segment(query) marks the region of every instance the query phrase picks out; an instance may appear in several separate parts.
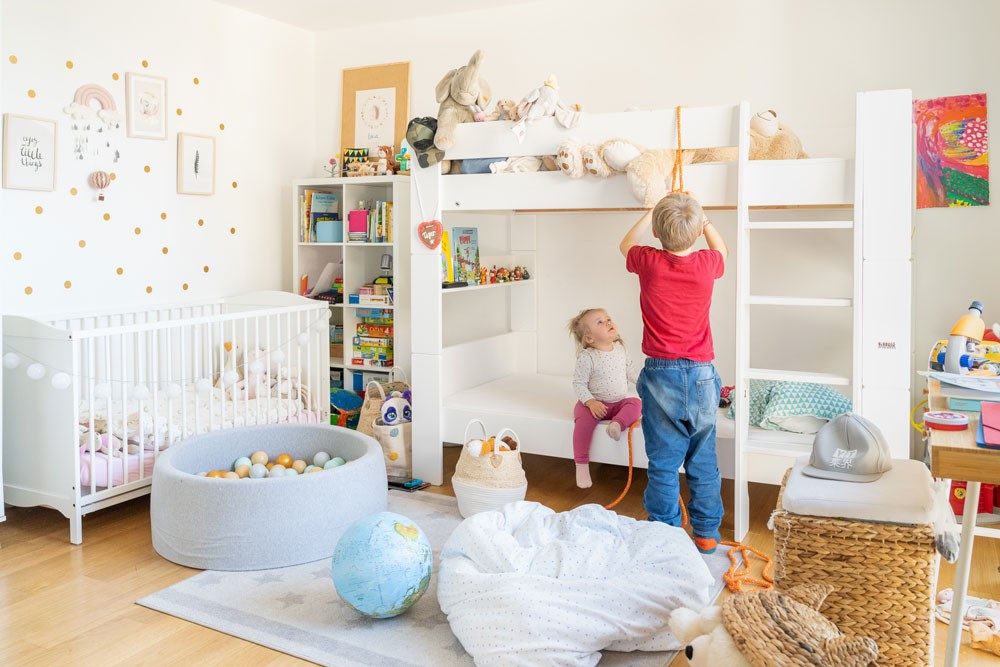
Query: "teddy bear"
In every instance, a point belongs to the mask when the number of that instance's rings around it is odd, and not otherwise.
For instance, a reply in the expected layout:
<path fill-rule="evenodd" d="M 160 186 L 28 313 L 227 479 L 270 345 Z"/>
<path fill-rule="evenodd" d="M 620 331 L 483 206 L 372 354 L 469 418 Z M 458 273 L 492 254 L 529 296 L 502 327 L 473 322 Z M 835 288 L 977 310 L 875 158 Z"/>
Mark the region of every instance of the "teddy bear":
<path fill-rule="evenodd" d="M 487 108 L 491 95 L 489 84 L 480 76 L 479 72 L 484 55 L 482 50 L 477 50 L 470 59 L 467 65 L 449 71 L 436 86 L 436 98 L 440 105 L 437 120 L 437 127 L 434 136 L 434 146 L 445 152 L 454 145 L 454 132 L 458 124 L 474 121 L 477 108 L 481 111 Z M 441 163 L 441 173 L 449 173 L 452 165 L 444 159 Z"/>
<path fill-rule="evenodd" d="M 686 645 L 685 654 L 692 667 L 769 667 L 773 665 L 812 667 L 819 665 L 836 665 L 840 667 L 865 667 L 876 662 L 878 655 L 878 646 L 872 638 L 847 636 L 841 633 L 835 624 L 820 613 L 819 608 L 832 590 L 831 585 L 815 583 L 795 586 L 782 593 L 774 589 L 731 595 L 719 606 L 709 607 L 699 613 L 687 608 L 676 608 L 670 616 L 669 625 L 672 633 Z"/>

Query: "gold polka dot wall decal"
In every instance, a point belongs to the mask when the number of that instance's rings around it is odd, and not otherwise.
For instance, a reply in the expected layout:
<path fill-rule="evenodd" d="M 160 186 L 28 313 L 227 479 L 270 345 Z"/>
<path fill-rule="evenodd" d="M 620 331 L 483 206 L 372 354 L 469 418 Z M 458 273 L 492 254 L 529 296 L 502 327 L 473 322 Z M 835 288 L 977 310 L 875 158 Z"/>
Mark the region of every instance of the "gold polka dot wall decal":
<path fill-rule="evenodd" d="M 68 289 L 72 287 L 72 282 L 68 280 L 64 282 L 64 288 Z"/>
<path fill-rule="evenodd" d="M 112 171 L 112 172 L 108 174 L 108 179 L 109 177 L 112 181 L 118 178 L 118 174 Z"/>
<path fill-rule="evenodd" d="M 124 270 L 123 267 L 117 267 L 116 270 L 116 274 L 120 276 L 124 274 Z"/>
<path fill-rule="evenodd" d="M 16 55 L 10 55 L 8 59 L 11 64 L 17 64 L 18 60 Z"/>
<path fill-rule="evenodd" d="M 146 165 L 143 167 L 143 171 L 146 173 L 150 173 L 151 169 L 150 165 Z"/>
<path fill-rule="evenodd" d="M 238 183 L 237 181 L 233 181 L 231 184 L 232 188 L 234 188 L 234 189 L 238 187 Z"/>
<path fill-rule="evenodd" d="M 182 109 L 179 107 L 177 107 L 177 115 L 180 116 L 184 115 L 184 109 Z"/>
<path fill-rule="evenodd" d="M 113 72 L 111 76 L 113 80 L 117 81 L 120 78 L 119 73 L 115 72 Z"/>
<path fill-rule="evenodd" d="M 205 222 L 203 219 L 198 219 L 197 223 L 199 227 L 204 226 Z"/>
<path fill-rule="evenodd" d="M 200 84 L 200 80 L 199 77 L 194 77 L 193 79 L 193 83 L 196 85 Z"/>
<path fill-rule="evenodd" d="M 81 240 L 78 242 L 78 246 L 81 248 L 85 248 L 86 246 L 86 242 L 85 240 Z"/>
<path fill-rule="evenodd" d="M 205 265 L 207 266 L 203 266 L 203 271 L 204 273 L 208 273 L 210 269 L 209 270 L 209 266 Z"/>
<path fill-rule="evenodd" d="M 166 220 L 168 216 L 166 212 L 161 212 L 160 216 L 161 220 Z"/>
<path fill-rule="evenodd" d="M 79 193 L 78 192 L 77 188 L 73 187 L 71 189 L 70 187 L 69 193 L 72 195 L 70 196 L 75 196 Z"/>
<path fill-rule="evenodd" d="M 23 256 L 21 252 L 17 251 L 13 253 L 13 258 L 16 262 L 21 260 Z"/>
<path fill-rule="evenodd" d="M 134 230 L 134 234 L 136 235 L 140 235 L 142 230 L 141 229 L 140 227 L 135 227 Z"/>
<path fill-rule="evenodd" d="M 164 255 L 168 254 L 169 250 L 169 248 L 167 247 L 162 247 L 161 251 Z"/>
<path fill-rule="evenodd" d="M 35 98 L 36 96 L 36 91 L 33 89 L 29 89 L 27 92 L 27 96 L 30 98 Z"/>
<path fill-rule="evenodd" d="M 65 63 L 66 68 L 69 69 L 73 69 L 74 65 L 73 61 L 69 60 L 68 59 Z"/>
<path fill-rule="evenodd" d="M 225 125 L 224 123 L 220 123 L 219 125 L 219 129 L 221 130 L 225 130 Z"/>
<path fill-rule="evenodd" d="M 24 289 L 24 293 L 27 295 L 31 295 L 33 291 L 32 287 L 27 285 Z"/>
<path fill-rule="evenodd" d="M 182 290 L 186 291 L 190 288 L 189 287 L 188 283 L 183 283 L 182 286 Z"/>
<path fill-rule="evenodd" d="M 106 221 L 110 221 L 111 217 L 110 213 L 104 213 L 103 215 L 103 219 Z"/>
<path fill-rule="evenodd" d="M 36 214 L 42 214 L 44 209 L 43 208 L 42 206 L 36 206 L 34 210 Z"/>
<path fill-rule="evenodd" d="M 152 286 L 146 286 L 145 290 L 147 294 L 151 294 L 153 290 Z"/>
<path fill-rule="evenodd" d="M 147 68 L 149 67 L 149 62 L 146 60 L 142 60 L 141 63 L 142 67 Z"/>

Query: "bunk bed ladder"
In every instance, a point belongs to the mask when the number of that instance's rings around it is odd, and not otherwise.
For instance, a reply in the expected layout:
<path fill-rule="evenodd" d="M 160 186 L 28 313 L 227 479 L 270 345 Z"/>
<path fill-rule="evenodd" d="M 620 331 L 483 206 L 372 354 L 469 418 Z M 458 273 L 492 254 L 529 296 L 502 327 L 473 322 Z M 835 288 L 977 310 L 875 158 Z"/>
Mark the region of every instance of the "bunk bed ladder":
<path fill-rule="evenodd" d="M 734 540 L 741 541 L 748 530 L 749 514 L 748 470 L 746 457 L 743 452 L 743 445 L 748 439 L 749 424 L 747 419 L 748 409 L 747 375 L 749 358 L 750 310 L 749 306 L 750 246 L 749 195 L 746 181 L 749 151 L 749 104 L 744 100 L 739 106 L 739 139 L 737 165 L 737 230 L 736 253 L 737 286 L 736 347 L 735 437 L 734 446 Z"/>

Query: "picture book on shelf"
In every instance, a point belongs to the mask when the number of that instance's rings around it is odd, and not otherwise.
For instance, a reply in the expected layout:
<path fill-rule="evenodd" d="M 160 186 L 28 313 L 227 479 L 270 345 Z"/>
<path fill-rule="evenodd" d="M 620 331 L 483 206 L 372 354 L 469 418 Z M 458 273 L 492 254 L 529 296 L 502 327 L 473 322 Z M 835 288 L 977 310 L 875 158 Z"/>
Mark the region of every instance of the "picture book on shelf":
<path fill-rule="evenodd" d="M 299 241 L 306 243 L 316 242 L 316 214 L 322 214 L 335 217 L 322 218 L 326 220 L 339 220 L 339 199 L 337 194 L 328 192 L 306 189 L 300 197 L 299 204 L 300 220 Z"/>
<path fill-rule="evenodd" d="M 441 253 L 441 281 L 444 283 L 450 283 L 455 281 L 453 258 L 451 248 L 451 241 L 448 231 L 444 230 L 442 234 L 440 245 Z"/>
<path fill-rule="evenodd" d="M 467 227 L 469 228 L 452 228 L 452 242 L 454 257 L 454 281 L 464 281 L 470 284 L 478 284 L 480 271 L 480 255 L 478 243 L 478 228 Z"/>
<path fill-rule="evenodd" d="M 358 208 L 349 212 L 348 216 L 349 226 L 349 234 L 348 241 L 358 243 L 391 243 L 393 239 L 392 220 L 392 202 L 379 200 L 363 200 L 358 203 Z"/>

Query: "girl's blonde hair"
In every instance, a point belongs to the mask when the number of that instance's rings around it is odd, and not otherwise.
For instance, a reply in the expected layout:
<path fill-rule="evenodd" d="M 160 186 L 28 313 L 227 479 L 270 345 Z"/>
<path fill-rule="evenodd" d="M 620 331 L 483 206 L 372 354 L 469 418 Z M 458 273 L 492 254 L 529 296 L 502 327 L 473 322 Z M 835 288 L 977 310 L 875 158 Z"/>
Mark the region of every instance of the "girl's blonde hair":
<path fill-rule="evenodd" d="M 584 339 L 588 332 L 586 325 L 584 324 L 584 320 L 588 315 L 598 312 L 608 312 L 602 308 L 589 308 L 581 311 L 568 322 L 568 330 L 575 340 L 578 350 L 589 348 Z M 620 335 L 614 340 L 624 345 Z"/>

